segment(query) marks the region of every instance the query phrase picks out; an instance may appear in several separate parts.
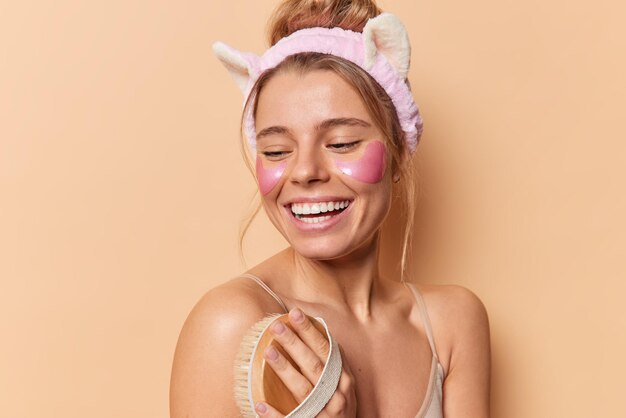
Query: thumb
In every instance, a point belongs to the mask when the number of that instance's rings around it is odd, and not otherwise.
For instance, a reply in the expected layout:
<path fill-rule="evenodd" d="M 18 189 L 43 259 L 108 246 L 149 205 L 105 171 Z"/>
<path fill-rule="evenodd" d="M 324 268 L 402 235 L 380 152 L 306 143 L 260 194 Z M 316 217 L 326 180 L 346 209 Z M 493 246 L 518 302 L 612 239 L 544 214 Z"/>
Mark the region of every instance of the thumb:
<path fill-rule="evenodd" d="M 349 375 L 354 376 L 351 369 L 349 365 L 344 351 L 342 346 L 338 342 L 338 347 L 339 347 L 342 360 L 342 366 L 346 371 Z"/>

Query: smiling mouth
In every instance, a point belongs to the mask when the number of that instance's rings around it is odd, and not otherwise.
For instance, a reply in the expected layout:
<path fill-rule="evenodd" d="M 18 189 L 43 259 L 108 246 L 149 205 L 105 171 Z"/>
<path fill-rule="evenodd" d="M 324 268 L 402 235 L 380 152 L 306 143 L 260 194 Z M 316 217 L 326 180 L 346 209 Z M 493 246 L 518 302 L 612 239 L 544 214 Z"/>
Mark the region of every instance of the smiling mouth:
<path fill-rule="evenodd" d="M 315 203 L 292 203 L 289 208 L 293 216 L 300 221 L 306 223 L 316 223 L 323 222 L 341 213 L 350 205 L 351 201 L 349 200 L 345 200 L 341 201 L 334 201 Z"/>

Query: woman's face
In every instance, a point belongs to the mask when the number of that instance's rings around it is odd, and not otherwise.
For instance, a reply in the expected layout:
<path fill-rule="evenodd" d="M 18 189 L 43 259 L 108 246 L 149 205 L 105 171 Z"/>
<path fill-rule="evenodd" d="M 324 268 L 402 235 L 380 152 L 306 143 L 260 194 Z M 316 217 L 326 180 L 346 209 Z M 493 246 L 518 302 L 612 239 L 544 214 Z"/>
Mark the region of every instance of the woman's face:
<path fill-rule="evenodd" d="M 375 126 L 360 97 L 352 87 L 337 75 L 329 71 L 315 71 L 302 75 L 289 72 L 274 76 L 260 92 L 255 121 L 257 137 L 256 173 L 264 207 L 271 221 L 298 253 L 310 259 L 332 259 L 347 255 L 364 246 L 370 245 L 389 210 L 391 201 L 391 163 L 382 132 Z"/>

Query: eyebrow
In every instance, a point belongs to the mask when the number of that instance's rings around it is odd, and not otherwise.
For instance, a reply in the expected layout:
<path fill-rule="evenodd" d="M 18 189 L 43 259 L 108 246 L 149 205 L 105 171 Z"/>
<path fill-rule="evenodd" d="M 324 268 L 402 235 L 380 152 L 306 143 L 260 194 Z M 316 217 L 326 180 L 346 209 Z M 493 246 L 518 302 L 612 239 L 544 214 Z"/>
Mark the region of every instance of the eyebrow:
<path fill-rule="evenodd" d="M 318 132 L 339 126 L 352 126 L 371 127 L 371 124 L 363 120 L 356 118 L 333 118 L 331 119 L 327 119 L 315 126 L 314 130 Z M 275 134 L 285 134 L 291 136 L 293 136 L 291 131 L 287 127 L 281 126 L 271 126 L 262 130 L 256 135 L 256 139 L 258 140 L 263 137 Z"/>

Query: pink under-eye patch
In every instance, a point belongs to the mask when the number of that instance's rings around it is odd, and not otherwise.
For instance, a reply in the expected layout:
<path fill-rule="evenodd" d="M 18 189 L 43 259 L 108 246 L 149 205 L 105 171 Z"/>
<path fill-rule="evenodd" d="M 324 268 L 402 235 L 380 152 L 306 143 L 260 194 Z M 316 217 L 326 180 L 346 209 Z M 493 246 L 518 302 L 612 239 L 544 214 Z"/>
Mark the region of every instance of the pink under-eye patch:
<path fill-rule="evenodd" d="M 386 153 L 384 144 L 379 141 L 373 141 L 367 145 L 361 158 L 354 161 L 336 161 L 337 168 L 343 173 L 365 183 L 377 183 L 384 177 L 386 161 Z"/>
<path fill-rule="evenodd" d="M 286 161 L 275 165 L 270 168 L 266 168 L 263 166 L 263 162 L 261 158 L 257 155 L 256 164 L 256 173 L 260 191 L 262 195 L 267 195 L 279 182 L 285 170 L 287 163 Z"/>

